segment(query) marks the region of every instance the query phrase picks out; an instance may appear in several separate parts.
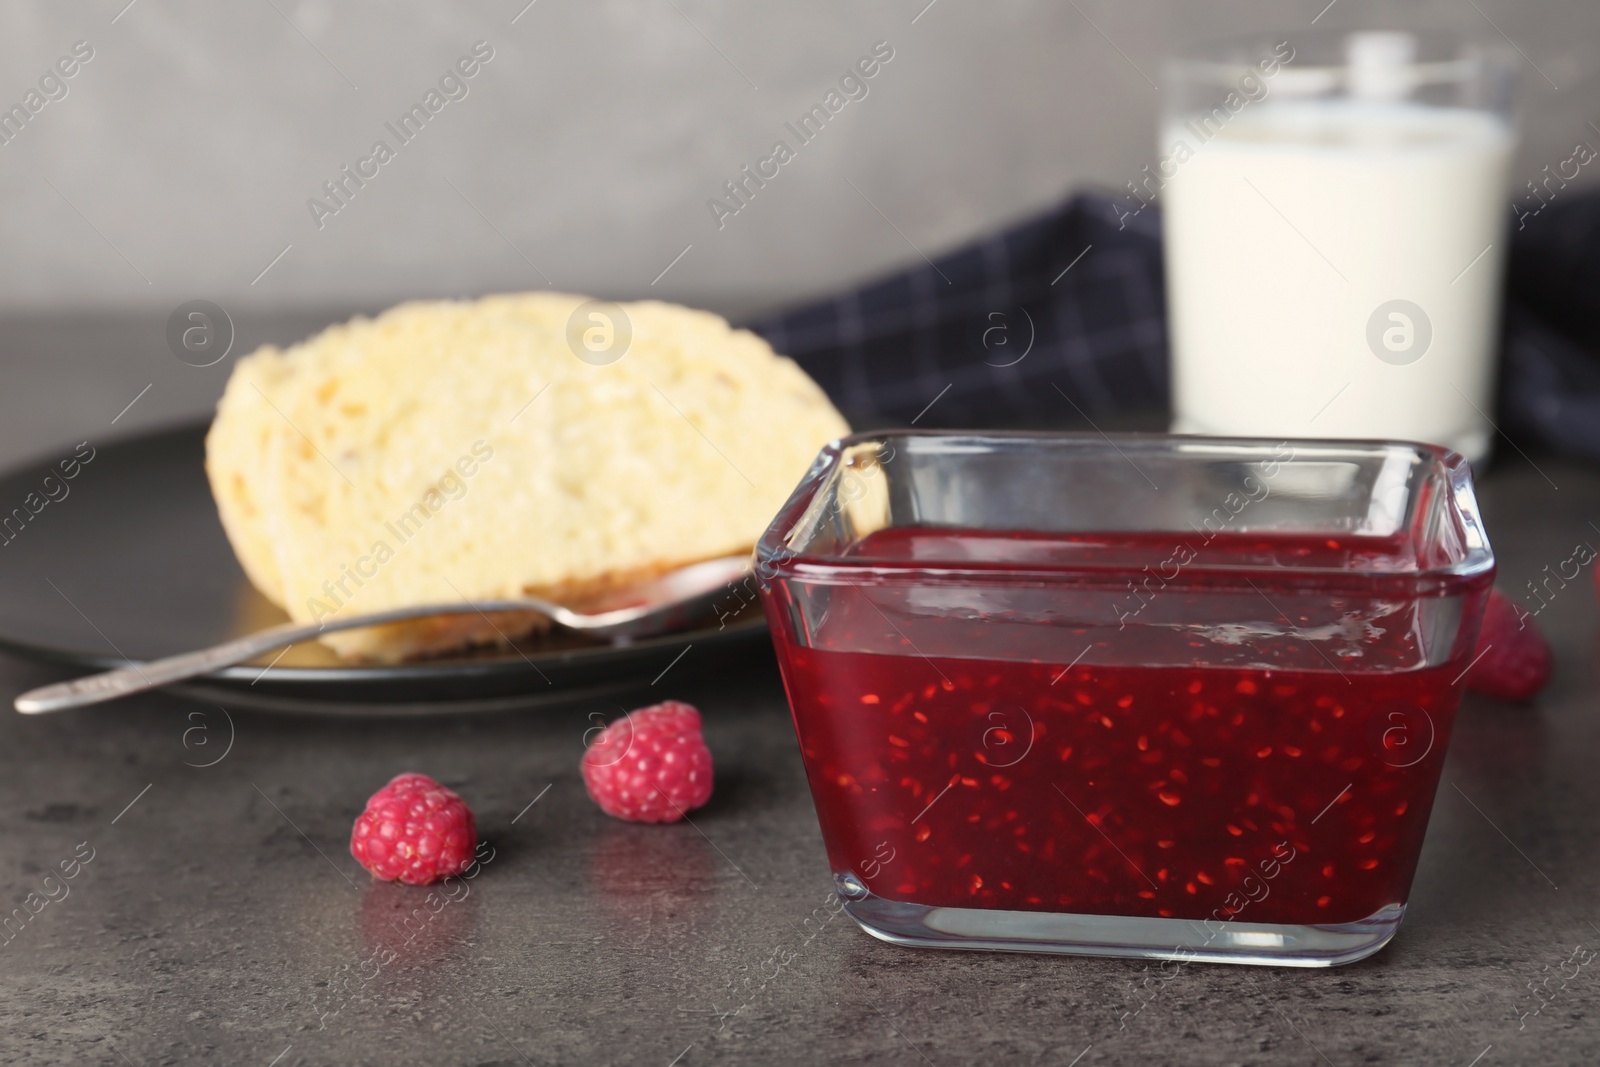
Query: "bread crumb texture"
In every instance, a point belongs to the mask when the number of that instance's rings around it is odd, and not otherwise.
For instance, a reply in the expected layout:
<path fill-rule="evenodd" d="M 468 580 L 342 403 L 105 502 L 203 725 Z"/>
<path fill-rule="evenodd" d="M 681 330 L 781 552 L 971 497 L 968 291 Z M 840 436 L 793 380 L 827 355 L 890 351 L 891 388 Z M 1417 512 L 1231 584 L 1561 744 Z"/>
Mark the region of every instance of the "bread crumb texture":
<path fill-rule="evenodd" d="M 813 381 L 758 337 L 713 314 L 659 302 L 622 303 L 633 336 L 621 359 L 601 366 L 579 359 L 568 342 L 569 321 L 586 298 L 543 292 L 458 301 L 415 302 L 336 326 L 286 350 L 267 345 L 236 363 L 207 438 L 207 472 L 225 530 L 251 583 L 299 622 L 409 605 L 539 595 L 570 602 L 685 563 L 748 551 L 825 443 L 850 429 Z M 531 618 L 458 616 L 326 636 L 323 640 L 346 657 L 389 661 L 506 639 L 537 624 Z"/>

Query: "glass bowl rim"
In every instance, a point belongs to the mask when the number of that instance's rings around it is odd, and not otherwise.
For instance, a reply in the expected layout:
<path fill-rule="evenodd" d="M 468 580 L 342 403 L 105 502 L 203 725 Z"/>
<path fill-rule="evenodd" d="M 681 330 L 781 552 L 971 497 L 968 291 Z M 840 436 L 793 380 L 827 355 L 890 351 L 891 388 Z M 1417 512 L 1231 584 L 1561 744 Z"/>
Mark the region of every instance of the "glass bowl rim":
<path fill-rule="evenodd" d="M 1398 439 L 1234 437 L 1162 433 L 1113 433 L 1072 431 L 900 429 L 891 428 L 857 432 L 824 444 L 801 481 L 758 540 L 753 553 L 756 574 L 763 587 L 775 577 L 846 584 L 899 582 L 951 584 L 964 581 L 1045 583 L 1095 586 L 1110 582 L 1120 589 L 1126 578 L 1126 566 L 992 564 L 966 567 L 944 564 L 888 562 L 881 559 L 817 554 L 789 549 L 787 545 L 849 449 L 866 444 L 943 438 L 961 441 L 1034 442 L 1056 447 L 1094 445 L 1145 450 L 1233 449 L 1262 451 L 1284 445 L 1323 450 L 1383 451 L 1401 448 L 1436 465 L 1450 489 L 1439 506 L 1453 511 L 1468 538 L 1463 558 L 1452 563 L 1400 572 L 1334 568 L 1297 568 L 1294 576 L 1309 588 L 1366 592 L 1382 586 L 1403 596 L 1446 595 L 1484 588 L 1492 583 L 1496 565 L 1477 501 L 1469 462 L 1461 454 L 1439 445 Z M 1216 584 L 1234 574 L 1245 587 L 1252 576 L 1283 576 L 1282 568 L 1213 565 L 1194 569 L 1205 573 L 1209 589 L 1221 592 L 1226 586 Z M 1293 465 L 1295 457 L 1280 462 Z"/>

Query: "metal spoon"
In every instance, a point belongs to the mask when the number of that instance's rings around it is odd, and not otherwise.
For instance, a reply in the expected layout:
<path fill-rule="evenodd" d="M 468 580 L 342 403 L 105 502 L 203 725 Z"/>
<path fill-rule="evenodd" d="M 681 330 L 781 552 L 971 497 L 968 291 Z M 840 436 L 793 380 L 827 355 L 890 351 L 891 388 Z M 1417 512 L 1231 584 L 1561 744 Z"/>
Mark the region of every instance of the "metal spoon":
<path fill-rule="evenodd" d="M 14 709 L 24 714 L 41 714 L 98 703 L 210 673 L 276 649 L 330 633 L 431 616 L 513 611 L 538 612 L 564 628 L 596 635 L 628 638 L 660 633 L 678 627 L 709 606 L 715 595 L 750 571 L 749 556 L 735 556 L 696 563 L 609 595 L 582 612 L 535 597 L 403 607 L 377 613 L 324 620 L 319 624 L 286 623 L 200 650 L 128 666 L 28 691 L 14 699 Z"/>

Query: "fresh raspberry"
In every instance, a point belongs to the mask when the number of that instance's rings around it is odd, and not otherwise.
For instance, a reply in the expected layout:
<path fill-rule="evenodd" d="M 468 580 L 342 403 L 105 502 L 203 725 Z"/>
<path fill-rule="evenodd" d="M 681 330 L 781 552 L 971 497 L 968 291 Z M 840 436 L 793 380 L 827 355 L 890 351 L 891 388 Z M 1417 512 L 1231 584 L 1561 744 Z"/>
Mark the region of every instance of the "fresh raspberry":
<path fill-rule="evenodd" d="M 422 773 L 399 774 L 371 797 L 353 827 L 350 850 L 359 863 L 379 879 L 415 885 L 425 885 L 466 870 L 472 863 L 477 840 L 474 816 L 460 796 Z"/>
<path fill-rule="evenodd" d="M 1551 649 L 1531 614 L 1520 613 L 1509 600 L 1497 591 L 1491 591 L 1474 654 L 1478 656 L 1467 677 L 1468 687 L 1487 696 L 1511 702 L 1524 702 L 1536 695 L 1548 681 L 1552 667 Z"/>
<path fill-rule="evenodd" d="M 608 815 L 630 821 L 656 823 L 675 822 L 710 799 L 713 782 L 712 758 L 701 733 L 701 716 L 695 708 L 682 702 L 670 701 L 634 711 L 608 725 L 587 749 L 580 764 L 588 793 Z"/>

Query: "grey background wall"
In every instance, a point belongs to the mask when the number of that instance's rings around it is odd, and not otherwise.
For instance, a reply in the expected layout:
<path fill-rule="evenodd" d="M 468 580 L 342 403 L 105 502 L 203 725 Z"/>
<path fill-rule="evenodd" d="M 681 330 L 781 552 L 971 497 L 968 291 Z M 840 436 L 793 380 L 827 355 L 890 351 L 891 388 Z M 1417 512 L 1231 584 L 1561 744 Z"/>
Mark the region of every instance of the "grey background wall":
<path fill-rule="evenodd" d="M 203 372 L 176 363 L 160 338 L 168 311 L 196 297 L 220 302 L 240 319 L 240 344 L 405 298 L 548 286 L 616 297 L 658 295 L 738 314 L 820 292 L 941 250 L 1088 185 L 1117 189 L 1152 159 L 1162 57 L 1196 39 L 1262 30 L 1414 23 L 1509 37 L 1526 55 L 1519 181 L 1569 156 L 1577 139 L 1599 143 L 1600 6 L 1575 0 L 1429 0 L 1382 4 L 1318 0 L 1067 0 L 810 0 L 794 3 L 699 0 L 415 0 L 333 3 L 322 0 L 101 0 L 79 4 L 12 3 L 0 8 L 0 106 L 17 103 L 76 41 L 88 40 L 95 55 L 0 153 L 1 419 L 22 420 L 6 439 L 56 440 L 120 407 L 147 381 L 155 386 L 114 432 L 202 411 L 219 390 L 226 365 Z M 895 50 L 862 99 L 851 103 L 721 230 L 705 201 L 771 145 L 880 39 Z M 346 164 L 354 166 L 397 119 L 480 39 L 494 48 L 493 60 L 320 229 L 306 204 Z M 67 397 L 29 393 L 67 365 L 82 379 Z M 90 357 L 86 328 L 119 344 L 122 358 Z"/>

